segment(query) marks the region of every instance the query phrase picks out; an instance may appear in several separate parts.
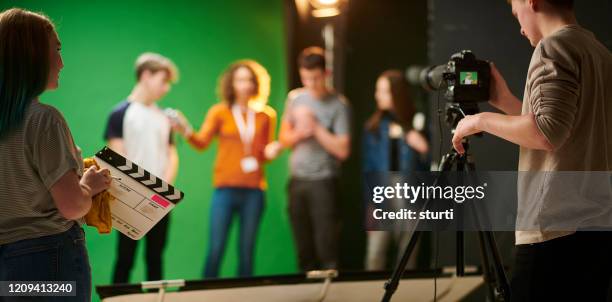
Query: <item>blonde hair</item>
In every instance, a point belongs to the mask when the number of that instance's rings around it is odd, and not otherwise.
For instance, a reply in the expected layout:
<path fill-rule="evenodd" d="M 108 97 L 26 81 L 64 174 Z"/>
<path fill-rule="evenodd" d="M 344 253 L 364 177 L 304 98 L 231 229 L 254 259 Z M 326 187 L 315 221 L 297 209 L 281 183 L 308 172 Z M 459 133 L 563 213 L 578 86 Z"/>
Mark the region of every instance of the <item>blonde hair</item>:
<path fill-rule="evenodd" d="M 140 55 L 137 59 L 135 63 L 136 77 L 139 81 L 142 74 L 145 70 L 150 71 L 154 73 L 160 71 L 166 71 L 168 75 L 168 78 L 171 83 L 175 83 L 178 82 L 179 76 L 178 68 L 176 66 L 170 59 L 159 54 L 150 52 L 147 52 Z"/>

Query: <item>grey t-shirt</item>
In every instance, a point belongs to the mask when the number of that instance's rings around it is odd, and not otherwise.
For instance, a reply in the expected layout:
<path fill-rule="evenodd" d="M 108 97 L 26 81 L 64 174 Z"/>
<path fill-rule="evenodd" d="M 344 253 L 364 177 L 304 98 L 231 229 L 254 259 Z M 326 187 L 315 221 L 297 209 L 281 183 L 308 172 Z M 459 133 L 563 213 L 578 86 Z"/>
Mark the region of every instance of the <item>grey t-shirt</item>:
<path fill-rule="evenodd" d="M 0 191 L 2 195 L 0 199 L 0 245 L 22 240 L 60 233 L 70 228 L 76 222 L 64 218 L 56 207 L 49 190 L 67 171 L 74 170 L 78 175 L 82 175 L 83 166 L 81 156 L 74 142 L 65 120 L 60 112 L 53 107 L 33 101 L 26 112 L 23 126 L 9 133 L 0 139 Z"/>
<path fill-rule="evenodd" d="M 302 88 L 294 90 L 289 93 L 285 108 L 285 113 L 283 117 L 293 125 L 295 124 L 295 118 L 292 113 L 294 109 L 301 106 L 305 106 L 309 108 L 315 116 L 319 124 L 325 127 L 332 133 L 338 135 L 350 135 L 349 107 L 343 96 L 338 94 L 330 94 L 322 99 L 318 99 L 312 96 L 309 92 Z M 293 149 L 289 160 L 291 176 L 302 179 L 315 180 L 323 179 L 333 177 L 338 174 L 339 166 L 339 161 L 331 154 L 326 151 L 315 138 L 310 138 L 296 144 Z"/>

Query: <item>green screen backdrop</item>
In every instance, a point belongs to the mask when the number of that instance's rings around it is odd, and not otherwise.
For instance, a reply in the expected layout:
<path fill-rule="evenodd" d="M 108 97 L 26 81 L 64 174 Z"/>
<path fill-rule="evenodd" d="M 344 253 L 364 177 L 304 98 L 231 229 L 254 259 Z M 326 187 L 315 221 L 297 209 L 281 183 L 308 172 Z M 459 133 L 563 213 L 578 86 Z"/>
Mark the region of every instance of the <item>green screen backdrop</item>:
<path fill-rule="evenodd" d="M 137 56 L 144 51 L 158 52 L 172 59 L 180 69 L 180 80 L 160 103 L 160 107 L 172 107 L 182 110 L 194 126 L 199 126 L 207 109 L 217 102 L 216 85 L 218 77 L 228 64 L 238 59 L 253 58 L 266 67 L 272 78 L 270 104 L 281 115 L 286 94 L 286 59 L 282 0 L 255 1 L 223 0 L 191 1 L 132 0 L 128 1 L 46 1 L 0 1 L 1 10 L 16 7 L 43 12 L 55 22 L 62 44 L 62 53 L 65 66 L 60 75 L 60 86 L 58 90 L 44 94 L 41 100 L 60 109 L 66 117 L 77 144 L 82 148 L 84 156 L 90 156 L 105 145 L 102 137 L 107 117 L 112 108 L 129 94 L 135 82 L 133 65 Z M 217 148 L 215 144 L 202 153 L 192 150 L 184 140 L 177 139 L 180 164 L 176 186 L 187 194 L 185 198 L 172 213 L 168 240 L 164 257 L 164 279 L 200 279 L 208 246 L 209 230 L 208 220 L 212 189 L 212 170 Z M 297 268 L 291 232 L 286 210 L 287 153 L 266 166 L 269 184 L 266 196 L 267 200 L 256 246 L 255 275 L 261 275 L 296 272 Z M 94 285 L 110 284 L 116 256 L 117 232 L 100 236 L 94 228 L 86 227 L 88 246 Z M 223 277 L 234 277 L 237 267 L 237 219 L 233 225 L 221 271 Z M 144 241 L 138 246 L 136 263 L 132 273 L 131 282 L 143 281 L 145 276 L 144 253 Z"/>

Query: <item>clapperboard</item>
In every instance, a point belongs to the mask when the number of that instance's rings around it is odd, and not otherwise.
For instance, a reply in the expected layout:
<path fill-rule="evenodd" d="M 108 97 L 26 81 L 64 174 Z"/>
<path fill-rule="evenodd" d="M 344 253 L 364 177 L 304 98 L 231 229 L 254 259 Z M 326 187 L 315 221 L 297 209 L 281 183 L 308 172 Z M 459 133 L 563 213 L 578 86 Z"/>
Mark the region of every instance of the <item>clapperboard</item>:
<path fill-rule="evenodd" d="M 101 168 L 108 168 L 114 178 L 108 192 L 116 198 L 110 202 L 110 207 L 113 227 L 130 238 L 137 240 L 141 238 L 156 224 L 175 207 L 177 203 L 183 199 L 184 193 L 110 149 L 105 147 L 95 155 L 96 161 Z"/>

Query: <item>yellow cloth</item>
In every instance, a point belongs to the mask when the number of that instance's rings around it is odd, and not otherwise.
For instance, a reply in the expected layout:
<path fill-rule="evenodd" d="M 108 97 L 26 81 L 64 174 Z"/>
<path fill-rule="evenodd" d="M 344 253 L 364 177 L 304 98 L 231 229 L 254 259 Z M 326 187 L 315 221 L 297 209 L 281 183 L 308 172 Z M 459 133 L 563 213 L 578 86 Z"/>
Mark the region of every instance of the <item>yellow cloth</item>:
<path fill-rule="evenodd" d="M 106 190 L 92 197 L 92 205 L 90 210 L 85 217 L 86 224 L 90 226 L 96 227 L 99 233 L 103 234 L 110 233 L 112 226 L 112 221 L 110 207 L 109 202 L 115 198 Z M 84 168 L 86 169 L 94 165 L 99 168 L 99 166 L 93 158 L 85 158 L 84 161 Z"/>

